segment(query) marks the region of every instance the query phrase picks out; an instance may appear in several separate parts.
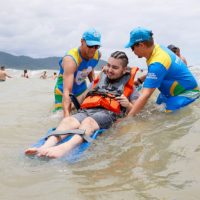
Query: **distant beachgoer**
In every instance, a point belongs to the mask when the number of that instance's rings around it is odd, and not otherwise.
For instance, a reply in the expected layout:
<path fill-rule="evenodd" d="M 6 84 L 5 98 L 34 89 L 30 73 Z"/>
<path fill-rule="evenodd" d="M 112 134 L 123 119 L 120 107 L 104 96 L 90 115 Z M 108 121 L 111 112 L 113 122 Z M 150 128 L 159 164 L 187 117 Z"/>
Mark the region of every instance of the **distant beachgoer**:
<path fill-rule="evenodd" d="M 88 77 L 91 83 L 94 79 L 94 69 L 98 62 L 101 56 L 101 54 L 98 49 L 100 48 L 101 42 L 101 34 L 97 30 L 93 29 L 86 30 L 83 34 L 81 40 L 81 46 L 78 48 L 74 48 L 68 51 L 66 55 L 62 59 L 59 63 L 60 67 L 60 71 L 58 77 L 55 87 L 54 94 L 55 92 L 55 107 L 54 111 L 62 109 L 64 113 L 64 117 L 70 116 L 71 106 L 71 100 L 68 94 L 72 93 L 79 99 L 82 94 L 86 91 L 87 85 L 85 79 Z"/>
<path fill-rule="evenodd" d="M 42 75 L 39 77 L 42 79 L 47 79 L 47 71 L 44 71 Z"/>
<path fill-rule="evenodd" d="M 54 80 L 58 77 L 56 72 L 54 72 L 52 76 L 53 81 Z"/>
<path fill-rule="evenodd" d="M 0 71 L 0 81 L 5 81 L 6 79 L 6 77 L 11 78 L 13 78 L 5 72 L 5 67 L 3 66 L 1 66 Z"/>
<path fill-rule="evenodd" d="M 23 75 L 22 73 L 21 77 L 28 78 L 29 78 L 27 69 L 25 69 Z"/>
<path fill-rule="evenodd" d="M 171 45 L 168 46 L 169 49 L 174 52 L 177 56 L 181 58 L 183 62 L 187 65 L 187 61 L 186 61 L 185 57 L 183 57 L 180 53 L 180 48 L 175 46 L 171 44 Z"/>

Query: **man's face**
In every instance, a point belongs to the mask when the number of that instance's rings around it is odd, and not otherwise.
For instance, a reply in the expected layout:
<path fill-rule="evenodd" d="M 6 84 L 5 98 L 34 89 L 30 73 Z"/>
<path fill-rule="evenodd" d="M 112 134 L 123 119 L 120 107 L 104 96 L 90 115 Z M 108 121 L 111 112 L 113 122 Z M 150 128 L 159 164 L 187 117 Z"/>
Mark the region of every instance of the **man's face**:
<path fill-rule="evenodd" d="M 144 44 L 142 42 L 134 44 L 131 48 L 134 53 L 134 54 L 138 56 L 138 58 L 141 58 L 145 56 L 143 55 L 144 49 Z"/>
<path fill-rule="evenodd" d="M 123 67 L 122 64 L 122 60 L 113 58 L 114 57 L 110 57 L 108 60 L 108 61 L 105 71 L 106 74 L 109 79 L 114 80 L 119 78 L 125 74 L 127 67 Z"/>
<path fill-rule="evenodd" d="M 94 57 L 95 53 L 97 50 L 98 49 L 101 47 L 97 45 L 92 46 L 88 46 L 85 40 L 82 41 L 82 46 L 85 53 L 85 55 L 87 58 L 88 59 L 92 59 Z"/>

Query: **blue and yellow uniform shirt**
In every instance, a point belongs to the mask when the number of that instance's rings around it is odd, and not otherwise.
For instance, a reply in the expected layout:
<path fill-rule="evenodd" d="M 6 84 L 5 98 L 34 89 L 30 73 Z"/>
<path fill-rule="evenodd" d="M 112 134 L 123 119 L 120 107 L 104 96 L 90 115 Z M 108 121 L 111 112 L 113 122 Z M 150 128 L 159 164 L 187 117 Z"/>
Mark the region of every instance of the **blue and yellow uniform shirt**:
<path fill-rule="evenodd" d="M 144 82 L 144 88 L 158 88 L 161 93 L 158 98 L 157 103 L 166 103 L 166 110 L 175 110 L 188 104 L 195 100 L 192 98 L 188 99 L 188 101 L 183 101 L 183 97 L 181 100 L 182 103 L 180 103 L 179 97 L 170 99 L 171 97 L 182 96 L 189 91 L 198 92 L 199 95 L 199 90 L 198 85 L 194 77 L 182 60 L 172 52 L 172 51 L 165 47 L 157 45 L 155 47 L 150 58 L 147 60 L 148 70 L 147 76 Z M 173 105 L 169 102 L 173 102 L 173 104 L 182 104 L 180 105 Z"/>
<path fill-rule="evenodd" d="M 73 85 L 72 92 L 75 96 L 79 96 L 81 94 L 87 89 L 86 80 L 85 80 L 88 76 L 88 75 L 94 68 L 97 65 L 100 58 L 100 53 L 97 49 L 93 58 L 89 60 L 85 60 L 81 55 L 80 50 L 79 48 L 74 48 L 67 52 L 68 53 L 64 56 L 69 56 L 73 59 L 77 66 L 77 70 L 74 74 L 74 81 Z M 63 84 L 63 75 L 64 71 L 62 65 L 62 60 L 64 59 L 61 59 L 60 63 L 59 61 L 60 69 L 54 92 L 55 94 L 55 109 L 60 109 L 62 108 L 62 104 Z"/>

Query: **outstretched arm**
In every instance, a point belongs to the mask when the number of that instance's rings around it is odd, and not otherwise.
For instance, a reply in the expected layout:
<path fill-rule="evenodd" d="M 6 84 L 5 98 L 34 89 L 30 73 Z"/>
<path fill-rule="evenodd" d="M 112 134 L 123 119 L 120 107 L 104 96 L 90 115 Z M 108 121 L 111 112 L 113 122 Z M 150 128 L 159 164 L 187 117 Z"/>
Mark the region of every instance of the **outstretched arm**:
<path fill-rule="evenodd" d="M 128 116 L 133 116 L 140 112 L 143 108 L 152 94 L 155 90 L 157 88 L 143 88 L 141 94 L 141 95 L 135 102 L 130 110 L 128 114 Z"/>
<path fill-rule="evenodd" d="M 69 96 L 69 94 L 70 92 L 71 94 L 74 81 L 74 74 L 77 68 L 75 61 L 71 58 L 71 57 L 67 56 L 63 59 L 62 64 L 62 66 L 64 70 L 63 77 L 63 97 L 62 102 L 64 114 L 64 117 L 66 117 L 70 115 L 71 107 L 71 100 Z"/>
<path fill-rule="evenodd" d="M 134 81 L 134 85 L 137 86 L 138 86 L 143 83 L 146 78 L 146 75 L 144 75 L 142 76 L 138 78 L 136 78 L 138 79 Z"/>
<path fill-rule="evenodd" d="M 6 73 L 6 77 L 11 78 L 13 78 L 11 76 Z"/>

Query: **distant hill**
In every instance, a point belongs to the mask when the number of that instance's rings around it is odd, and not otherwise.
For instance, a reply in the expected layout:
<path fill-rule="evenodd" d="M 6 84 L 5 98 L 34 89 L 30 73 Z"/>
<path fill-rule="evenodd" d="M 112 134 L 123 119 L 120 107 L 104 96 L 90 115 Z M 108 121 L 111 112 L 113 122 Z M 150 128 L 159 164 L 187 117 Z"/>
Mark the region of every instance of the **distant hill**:
<path fill-rule="evenodd" d="M 32 70 L 43 69 L 54 69 L 58 70 L 59 68 L 58 63 L 61 58 L 62 57 L 56 57 L 38 58 L 33 58 L 26 56 L 16 56 L 3 52 L 0 51 L 0 63 L 1 67 L 3 64 L 6 68 L 21 69 L 28 69 Z M 106 64 L 106 61 L 102 60 L 100 60 L 96 68 L 94 69 L 99 70 L 101 70 L 101 67 Z"/>

